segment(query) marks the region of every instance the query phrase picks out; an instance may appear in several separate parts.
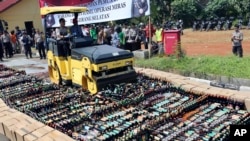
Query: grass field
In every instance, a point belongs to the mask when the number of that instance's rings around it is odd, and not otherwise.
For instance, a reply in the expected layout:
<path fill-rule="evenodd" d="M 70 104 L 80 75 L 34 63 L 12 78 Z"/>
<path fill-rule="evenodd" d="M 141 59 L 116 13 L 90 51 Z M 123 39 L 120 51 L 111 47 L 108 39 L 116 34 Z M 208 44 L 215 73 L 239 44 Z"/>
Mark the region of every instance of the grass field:
<path fill-rule="evenodd" d="M 250 67 L 249 63 L 250 61 L 250 57 L 240 58 L 233 56 L 202 56 L 198 57 L 186 57 L 179 60 L 176 59 L 172 57 L 153 57 L 149 59 L 145 60 L 136 60 L 136 66 L 140 67 L 149 68 L 153 68 L 159 70 L 175 72 L 181 72 L 181 74 L 188 74 L 192 73 L 205 74 L 212 74 L 222 76 L 226 76 L 236 78 L 245 78 L 250 79 Z"/>
<path fill-rule="evenodd" d="M 230 40 L 233 30 L 227 31 L 216 31 L 202 32 L 198 31 L 194 32 L 189 29 L 188 30 L 184 30 L 184 34 L 181 38 L 181 47 L 185 50 L 186 54 L 185 58 L 179 59 L 174 58 L 176 57 L 165 57 L 167 56 L 159 57 L 153 57 L 149 59 L 145 60 L 136 60 L 136 66 L 141 67 L 152 68 L 161 70 L 168 71 L 176 70 L 176 72 L 180 72 L 188 74 L 189 73 L 212 74 L 216 75 L 232 77 L 237 78 L 245 78 L 250 79 L 250 30 L 242 30 L 244 37 L 243 46 L 244 54 L 244 58 L 239 58 L 231 54 L 231 44 Z"/>

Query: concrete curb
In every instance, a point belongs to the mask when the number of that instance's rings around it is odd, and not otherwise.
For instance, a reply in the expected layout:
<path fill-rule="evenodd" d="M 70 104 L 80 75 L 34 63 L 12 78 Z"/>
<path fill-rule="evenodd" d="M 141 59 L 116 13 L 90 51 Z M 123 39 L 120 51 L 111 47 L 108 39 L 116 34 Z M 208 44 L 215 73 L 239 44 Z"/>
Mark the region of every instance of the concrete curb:
<path fill-rule="evenodd" d="M 210 85 L 210 81 L 211 82 L 213 81 L 202 79 L 190 77 L 186 77 L 193 81 L 199 82 Z M 239 92 L 240 91 L 250 92 L 250 87 L 248 86 L 240 86 L 239 88 Z"/>
<path fill-rule="evenodd" d="M 32 141 L 36 140 L 43 141 L 73 141 L 75 140 L 66 135 L 32 118 L 23 113 L 9 107 L 0 99 L 0 134 L 2 134 L 8 138 L 12 141 Z"/>

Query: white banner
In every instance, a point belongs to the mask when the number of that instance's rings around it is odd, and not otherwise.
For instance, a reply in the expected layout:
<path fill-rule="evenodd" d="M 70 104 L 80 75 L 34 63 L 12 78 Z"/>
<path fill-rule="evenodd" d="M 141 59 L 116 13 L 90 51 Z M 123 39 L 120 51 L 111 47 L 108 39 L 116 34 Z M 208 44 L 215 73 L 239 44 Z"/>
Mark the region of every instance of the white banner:
<path fill-rule="evenodd" d="M 86 24 L 98 23 L 112 21 L 137 17 L 143 16 L 150 15 L 150 0 L 94 0 L 94 1 L 85 5 L 88 9 L 88 11 L 83 13 L 79 13 L 78 18 L 78 23 L 79 25 Z M 48 26 L 57 27 L 59 26 L 59 19 L 63 17 L 66 21 L 66 26 L 70 26 L 73 25 L 72 21 L 75 15 L 71 14 L 54 14 L 56 15 L 51 15 L 47 20 L 47 24 Z M 49 21 L 53 21 L 53 23 L 49 23 Z"/>

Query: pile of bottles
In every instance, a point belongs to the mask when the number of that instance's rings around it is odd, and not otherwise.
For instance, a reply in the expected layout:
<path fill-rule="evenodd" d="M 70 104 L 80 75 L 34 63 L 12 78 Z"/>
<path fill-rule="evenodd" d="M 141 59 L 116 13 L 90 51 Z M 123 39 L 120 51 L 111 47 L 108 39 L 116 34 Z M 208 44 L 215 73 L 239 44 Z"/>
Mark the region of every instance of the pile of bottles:
<path fill-rule="evenodd" d="M 25 71 L 16 70 L 16 69 L 8 67 L 4 65 L 0 64 L 0 78 L 4 78 L 9 77 L 13 75 L 20 74 L 26 74 Z"/>
<path fill-rule="evenodd" d="M 7 74 L 1 78 L 1 86 L 0 93 L 1 97 L 9 106 L 14 108 L 70 136 L 77 141 L 84 141 L 88 140 L 99 141 L 123 141 L 144 140 L 151 141 L 184 140 L 226 140 L 229 136 L 229 125 L 234 124 L 249 124 L 250 115 L 244 108 L 244 104 L 228 100 L 222 97 L 212 97 L 209 95 L 197 95 L 174 86 L 168 82 L 154 79 L 138 74 L 137 83 L 125 83 L 109 85 L 97 94 L 93 96 L 81 88 L 61 86 L 45 82 L 39 77 L 22 74 L 15 74 L 7 76 Z"/>
<path fill-rule="evenodd" d="M 175 140 L 185 140 L 189 141 L 194 140 L 202 140 L 206 141 L 211 140 L 227 140 L 229 136 L 229 125 L 234 124 L 234 125 L 241 124 L 249 124 L 249 114 L 247 111 L 237 109 L 240 107 L 234 107 L 230 104 L 226 105 L 222 105 L 221 103 L 208 102 L 210 101 L 206 100 L 202 102 L 200 106 L 190 111 L 185 112 L 173 118 L 166 120 L 168 121 L 157 126 L 153 127 L 151 137 L 154 140 L 158 141 L 162 140 L 166 141 Z"/>

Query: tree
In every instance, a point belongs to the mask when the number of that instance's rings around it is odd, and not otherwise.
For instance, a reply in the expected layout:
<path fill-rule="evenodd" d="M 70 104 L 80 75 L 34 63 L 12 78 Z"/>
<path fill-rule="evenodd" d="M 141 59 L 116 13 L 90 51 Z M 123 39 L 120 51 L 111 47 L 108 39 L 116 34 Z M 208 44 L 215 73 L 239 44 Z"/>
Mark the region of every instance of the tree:
<path fill-rule="evenodd" d="M 174 0 L 152 0 L 150 1 L 151 7 L 151 16 L 153 20 L 154 24 L 155 23 L 161 24 L 165 22 L 170 15 L 171 9 L 171 2 Z"/>
<path fill-rule="evenodd" d="M 238 17 L 239 19 L 239 17 L 243 18 L 244 21 L 248 20 L 249 16 L 250 16 L 249 13 L 250 4 L 249 0 L 212 0 L 208 2 L 206 7 L 205 10 L 206 15 L 214 16 L 219 17 L 228 17 L 233 16 L 237 18 Z"/>
<path fill-rule="evenodd" d="M 197 14 L 198 8 L 197 4 L 198 0 L 176 0 L 171 3 L 171 13 L 170 15 L 172 19 L 181 19 L 185 22 L 183 23 L 189 23 L 195 19 Z"/>
<path fill-rule="evenodd" d="M 250 14 L 249 16 L 250 12 L 249 14 L 250 5 L 250 1 L 248 0 L 239 0 L 241 1 L 235 0 L 228 0 L 229 4 L 232 6 L 239 16 L 242 16 L 244 18 L 249 18 Z"/>
<path fill-rule="evenodd" d="M 161 24 L 167 22 L 165 21 L 181 19 L 184 21 L 185 26 L 190 26 L 193 22 L 193 20 L 200 19 L 204 18 L 204 19 L 212 17 L 227 17 L 227 18 L 232 16 L 237 18 L 239 16 L 243 18 L 243 21 L 247 21 L 250 17 L 250 0 L 150 0 L 151 17 L 153 24 Z M 132 20 L 134 23 L 141 22 L 147 22 L 148 18 L 149 17 L 138 17 L 140 18 L 135 18 Z"/>
<path fill-rule="evenodd" d="M 235 16 L 234 13 L 236 14 L 237 13 L 233 6 L 232 7 L 232 3 L 227 0 L 212 0 L 208 2 L 206 8 L 205 6 L 205 11 L 206 15 L 216 17 L 220 17 Z"/>

